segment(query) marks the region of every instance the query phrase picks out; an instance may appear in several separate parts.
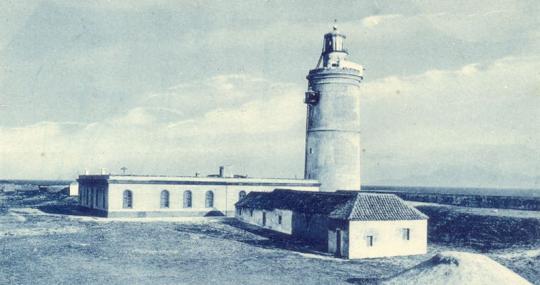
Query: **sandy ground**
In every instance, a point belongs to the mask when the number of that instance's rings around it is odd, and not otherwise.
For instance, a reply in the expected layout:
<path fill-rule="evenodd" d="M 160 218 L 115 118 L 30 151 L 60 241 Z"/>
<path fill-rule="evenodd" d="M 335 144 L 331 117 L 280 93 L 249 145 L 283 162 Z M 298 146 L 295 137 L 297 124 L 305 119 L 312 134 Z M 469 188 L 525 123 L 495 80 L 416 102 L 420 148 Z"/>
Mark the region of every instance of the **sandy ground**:
<path fill-rule="evenodd" d="M 273 237 L 246 227 L 231 219 L 172 218 L 168 219 L 110 219 L 53 213 L 41 211 L 39 206 L 55 204 L 54 197 L 42 197 L 38 199 L 29 195 L 18 199 L 3 199 L 0 208 L 0 284 L 370 284 L 369 280 L 393 275 L 428 259 L 438 252 L 448 250 L 471 250 L 444 245 L 430 244 L 428 255 L 364 260 L 345 260 L 319 254 L 300 242 Z M 488 252 L 489 256 L 520 274 L 535 284 L 540 284 L 540 262 L 539 249 L 532 247 L 521 247 Z M 62 198 L 63 203 L 70 200 Z"/>

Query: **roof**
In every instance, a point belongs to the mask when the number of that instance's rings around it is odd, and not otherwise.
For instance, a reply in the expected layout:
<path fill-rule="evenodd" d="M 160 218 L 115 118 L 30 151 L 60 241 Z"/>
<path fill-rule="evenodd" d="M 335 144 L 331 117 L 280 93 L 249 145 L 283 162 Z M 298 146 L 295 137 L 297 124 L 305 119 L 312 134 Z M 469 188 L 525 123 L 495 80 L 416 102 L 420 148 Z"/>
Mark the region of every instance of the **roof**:
<path fill-rule="evenodd" d="M 244 207 L 269 210 L 278 209 L 286 209 L 309 214 L 319 214 L 328 215 L 337 208 L 343 205 L 349 201 L 354 194 L 348 193 L 339 193 L 339 194 L 327 192 L 303 191 L 281 189 L 277 189 L 271 192 L 250 192 L 246 197 L 235 204 L 238 207 Z"/>
<path fill-rule="evenodd" d="M 336 192 L 317 192 L 277 189 L 272 192 L 250 192 L 246 197 L 235 204 L 239 208 L 249 208 L 269 210 L 280 209 L 309 214 L 316 214 L 325 215 L 333 219 L 348 220 L 371 221 L 394 220 L 423 220 L 429 218 L 413 207 L 408 205 L 401 199 L 395 195 L 391 194 L 379 194 L 369 193 L 340 191 Z"/>
<path fill-rule="evenodd" d="M 336 209 L 330 216 L 332 218 L 354 220 L 375 220 L 379 221 L 384 220 L 420 220 L 427 219 L 428 217 L 412 206 L 408 205 L 399 197 L 393 194 L 384 194 L 358 193 L 355 198 L 344 207 L 340 209 Z"/>
<path fill-rule="evenodd" d="M 212 177 L 200 176 L 196 177 L 192 176 L 156 176 L 134 175 L 115 175 L 105 174 L 103 175 L 80 175 L 77 181 L 80 182 L 98 182 L 112 184 L 161 184 L 184 185 L 235 185 L 258 186 L 292 187 L 298 186 L 307 187 L 319 187 L 320 183 L 316 180 L 297 179 L 287 178 L 254 178 L 250 177 L 246 178 L 230 177 Z"/>

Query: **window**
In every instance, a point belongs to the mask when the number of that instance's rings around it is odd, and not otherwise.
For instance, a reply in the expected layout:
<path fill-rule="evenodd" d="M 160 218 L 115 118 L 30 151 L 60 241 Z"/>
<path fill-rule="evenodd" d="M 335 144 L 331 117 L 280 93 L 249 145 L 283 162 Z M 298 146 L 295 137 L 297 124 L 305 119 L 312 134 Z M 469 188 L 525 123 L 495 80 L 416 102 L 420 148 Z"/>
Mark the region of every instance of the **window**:
<path fill-rule="evenodd" d="M 132 208 L 133 206 L 133 196 L 132 191 L 128 190 L 125 190 L 123 193 L 123 208 Z"/>
<path fill-rule="evenodd" d="M 189 190 L 188 190 L 184 192 L 183 203 L 183 207 L 186 208 L 191 208 L 192 206 L 192 192 Z"/>
<path fill-rule="evenodd" d="M 212 191 L 208 191 L 206 192 L 205 207 L 208 208 L 213 208 L 214 206 L 214 193 Z"/>
<path fill-rule="evenodd" d="M 410 228 L 404 228 L 402 232 L 403 234 L 403 239 L 406 240 L 410 240 Z"/>
<path fill-rule="evenodd" d="M 281 226 L 282 222 L 282 217 L 280 214 L 278 217 L 278 224 L 280 224 Z"/>
<path fill-rule="evenodd" d="M 250 209 L 250 216 L 253 217 L 253 209 Z"/>
<path fill-rule="evenodd" d="M 169 208 L 170 203 L 169 202 L 169 191 L 165 190 L 163 190 L 162 192 L 161 190 L 160 201 L 160 207 L 163 208 Z"/>
<path fill-rule="evenodd" d="M 309 154 L 312 154 L 313 153 L 313 149 L 311 148 L 309 148 Z"/>
<path fill-rule="evenodd" d="M 367 242 L 367 246 L 370 247 L 374 246 L 373 245 L 374 237 L 371 235 L 366 237 Z"/>
<path fill-rule="evenodd" d="M 246 195 L 246 192 L 244 191 L 240 191 L 239 194 L 239 201 L 243 199 Z"/>

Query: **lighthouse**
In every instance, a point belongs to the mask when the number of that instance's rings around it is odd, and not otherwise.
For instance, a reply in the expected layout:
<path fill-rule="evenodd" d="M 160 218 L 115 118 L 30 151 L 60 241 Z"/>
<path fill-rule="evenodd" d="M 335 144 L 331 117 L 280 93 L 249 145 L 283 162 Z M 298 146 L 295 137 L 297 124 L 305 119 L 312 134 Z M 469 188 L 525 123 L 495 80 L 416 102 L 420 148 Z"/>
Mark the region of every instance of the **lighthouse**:
<path fill-rule="evenodd" d="M 308 89 L 304 96 L 307 107 L 306 145 L 304 179 L 317 179 L 321 183 L 320 190 L 325 191 L 350 190 L 359 191 L 361 186 L 360 173 L 360 157 L 361 151 L 360 128 L 360 106 L 359 89 L 363 76 L 363 66 L 347 60 L 348 52 L 344 47 L 345 35 L 339 32 L 335 25 L 332 31 L 324 35 L 323 47 L 322 52 L 316 67 L 310 71 L 307 77 L 308 83 Z"/>

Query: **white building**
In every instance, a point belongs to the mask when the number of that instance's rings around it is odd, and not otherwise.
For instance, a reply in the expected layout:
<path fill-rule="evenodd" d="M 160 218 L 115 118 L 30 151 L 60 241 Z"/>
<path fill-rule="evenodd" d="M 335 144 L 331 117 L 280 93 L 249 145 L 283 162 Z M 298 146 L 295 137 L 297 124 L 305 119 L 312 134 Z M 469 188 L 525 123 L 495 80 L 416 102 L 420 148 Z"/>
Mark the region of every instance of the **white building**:
<path fill-rule="evenodd" d="M 314 180 L 246 178 L 222 177 L 180 177 L 158 176 L 110 175 L 80 175 L 78 180 L 79 184 L 79 205 L 89 209 L 97 215 L 111 217 L 136 217 L 207 216 L 234 215 L 234 204 L 240 199 L 252 191 L 271 191 L 277 188 L 287 188 L 308 191 L 319 191 L 319 183 Z"/>
<path fill-rule="evenodd" d="M 270 192 L 252 192 L 236 204 L 236 217 L 241 221 L 271 230 L 294 236 L 312 242 L 314 246 L 318 245 L 339 257 L 354 259 L 423 254 L 427 253 L 427 221 L 428 217 L 393 194 L 380 194 L 343 191 L 339 191 L 330 193 L 283 190 L 277 190 Z"/>

